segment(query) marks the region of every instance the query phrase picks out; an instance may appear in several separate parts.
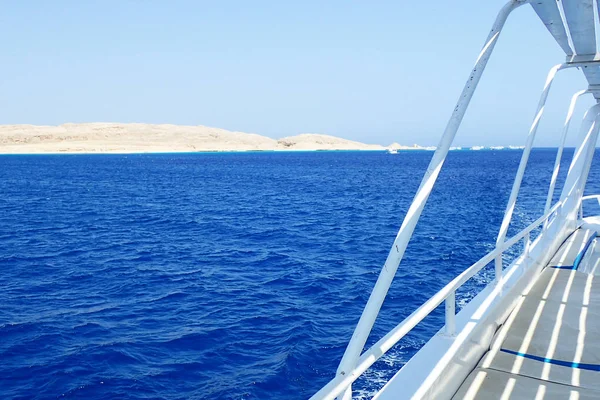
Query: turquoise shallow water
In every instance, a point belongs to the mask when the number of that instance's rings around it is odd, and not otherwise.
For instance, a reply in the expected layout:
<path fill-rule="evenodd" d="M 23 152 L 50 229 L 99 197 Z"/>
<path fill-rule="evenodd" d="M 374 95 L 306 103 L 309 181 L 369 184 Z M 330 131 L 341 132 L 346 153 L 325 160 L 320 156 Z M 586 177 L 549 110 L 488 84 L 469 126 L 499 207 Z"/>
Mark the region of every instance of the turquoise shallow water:
<path fill-rule="evenodd" d="M 315 152 L 288 153 L 0 156 L 0 341 L 0 396 L 4 398 L 168 399 L 207 398 L 291 399 L 308 397 L 331 378 L 432 153 Z M 436 186 L 376 325 L 372 343 L 466 267 L 491 250 L 521 151 L 452 151 Z M 358 394 L 367 394 L 381 385 L 444 323 L 439 309 L 357 383 Z M 547 185 L 554 157 L 552 150 L 534 150 L 517 210 L 514 231 L 541 215 Z M 491 278 L 490 270 L 485 270 L 459 293 L 460 306 Z M 587 191 L 596 193 L 600 180 L 593 168 Z"/>

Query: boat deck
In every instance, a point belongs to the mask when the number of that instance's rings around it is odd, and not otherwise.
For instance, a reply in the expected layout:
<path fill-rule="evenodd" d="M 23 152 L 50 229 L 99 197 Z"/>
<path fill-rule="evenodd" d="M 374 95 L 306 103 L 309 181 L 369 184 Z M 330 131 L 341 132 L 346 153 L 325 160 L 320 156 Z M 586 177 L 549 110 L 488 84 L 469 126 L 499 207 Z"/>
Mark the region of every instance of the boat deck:
<path fill-rule="evenodd" d="M 600 240 L 596 239 L 597 233 L 589 229 L 578 229 L 566 240 L 530 289 L 522 295 L 514 310 L 503 325 L 496 333 L 489 350 L 459 388 L 452 399 L 600 399 L 600 275 Z"/>

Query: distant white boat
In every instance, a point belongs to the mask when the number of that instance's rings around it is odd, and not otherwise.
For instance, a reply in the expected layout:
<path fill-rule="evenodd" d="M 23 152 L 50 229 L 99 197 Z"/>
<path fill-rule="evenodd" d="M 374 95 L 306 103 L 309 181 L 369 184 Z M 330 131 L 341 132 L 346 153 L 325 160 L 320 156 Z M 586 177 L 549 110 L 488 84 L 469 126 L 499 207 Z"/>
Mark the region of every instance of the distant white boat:
<path fill-rule="evenodd" d="M 508 146 L 509 149 L 523 149 L 526 147 L 522 146 Z"/>
<path fill-rule="evenodd" d="M 484 149 L 484 146 L 474 146 L 469 149 L 471 150 L 480 150 Z"/>
<path fill-rule="evenodd" d="M 452 151 L 457 150 L 462 150 L 462 147 L 450 147 L 451 152 Z"/>
<path fill-rule="evenodd" d="M 388 153 L 391 154 L 397 154 L 398 152 L 398 150 L 396 149 L 388 149 Z"/>
<path fill-rule="evenodd" d="M 493 146 L 491 147 L 490 148 L 490 149 L 495 150 L 502 150 L 506 148 L 503 146 Z"/>

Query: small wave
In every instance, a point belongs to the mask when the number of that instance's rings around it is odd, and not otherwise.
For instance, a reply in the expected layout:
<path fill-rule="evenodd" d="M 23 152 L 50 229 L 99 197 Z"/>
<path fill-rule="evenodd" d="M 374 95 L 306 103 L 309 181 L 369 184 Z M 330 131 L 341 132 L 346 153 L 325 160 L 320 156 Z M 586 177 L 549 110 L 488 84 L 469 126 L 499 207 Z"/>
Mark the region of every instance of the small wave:
<path fill-rule="evenodd" d="M 0 202 L 0 277 L 4 286 L 0 294 L 0 373 L 4 377 L 0 398 L 74 396 L 93 400 L 105 398 L 259 398 L 267 400 L 309 397 L 332 378 L 430 159 L 430 153 L 415 151 L 392 157 L 377 153 L 321 153 L 194 155 L 0 157 L 0 172 L 9 178 L 0 182 L 3 197 L 15 200 Z M 492 164 L 487 152 L 460 151 L 449 156 L 405 255 L 372 334 L 375 341 L 422 304 L 425 300 L 493 247 L 518 159 L 509 147 L 496 153 Z M 444 324 L 442 308 L 398 344 L 354 386 L 361 397 L 372 394 Z M 538 160 L 528 167 L 515 212 L 515 228 L 537 218 L 535 207 L 543 208 L 546 194 L 534 190 L 553 168 L 554 154 L 533 148 L 531 158 Z M 493 262 L 457 291 L 457 304 L 460 309 L 493 278 Z M 592 168 L 587 190 L 600 191 L 600 174 Z"/>
<path fill-rule="evenodd" d="M 160 302 L 165 301 L 169 301 L 180 300 L 184 299 L 190 295 L 188 294 L 183 292 L 177 291 L 176 292 L 172 292 L 152 299 L 142 301 L 148 303 Z"/>

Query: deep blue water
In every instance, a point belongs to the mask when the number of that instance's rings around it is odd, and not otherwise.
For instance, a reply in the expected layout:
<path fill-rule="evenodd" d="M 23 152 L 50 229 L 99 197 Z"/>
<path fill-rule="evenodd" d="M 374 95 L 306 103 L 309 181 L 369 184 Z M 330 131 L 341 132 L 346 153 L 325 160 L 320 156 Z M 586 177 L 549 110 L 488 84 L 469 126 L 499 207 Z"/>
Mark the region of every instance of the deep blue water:
<path fill-rule="evenodd" d="M 396 155 L 374 152 L 0 156 L 0 398 L 171 399 L 305 399 L 331 379 L 397 231 L 432 154 L 428 152 L 402 152 Z M 372 343 L 465 268 L 492 249 L 521 151 L 452 151 L 427 206 L 374 329 Z M 444 323 L 439 309 L 370 370 L 355 386 L 363 395 L 379 387 Z M 534 150 L 515 214 L 514 232 L 541 215 L 554 156 L 551 150 Z M 487 268 L 458 294 L 461 305 L 493 277 Z M 600 178 L 593 167 L 587 192 L 600 190 Z M 565 173 L 573 151 L 569 151 L 562 166 Z"/>

